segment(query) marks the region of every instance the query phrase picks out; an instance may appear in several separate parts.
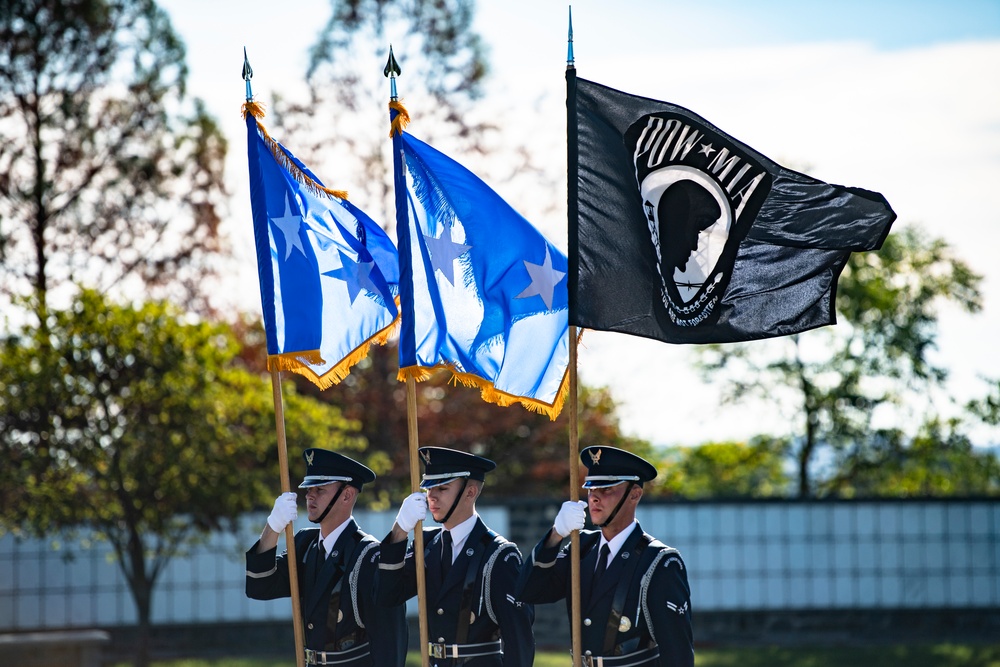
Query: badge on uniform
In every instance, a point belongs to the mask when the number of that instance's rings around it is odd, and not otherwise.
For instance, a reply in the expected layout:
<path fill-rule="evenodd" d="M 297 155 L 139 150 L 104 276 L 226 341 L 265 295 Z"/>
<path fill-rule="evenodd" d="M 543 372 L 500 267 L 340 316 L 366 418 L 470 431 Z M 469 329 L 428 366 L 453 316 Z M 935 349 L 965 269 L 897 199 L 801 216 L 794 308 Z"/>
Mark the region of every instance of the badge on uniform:
<path fill-rule="evenodd" d="M 628 617 L 623 615 L 620 620 L 619 627 L 619 632 L 626 632 L 631 629 L 632 625 L 631 621 Z"/>
<path fill-rule="evenodd" d="M 337 621 L 339 623 L 343 621 L 343 610 L 338 610 L 338 614 Z"/>

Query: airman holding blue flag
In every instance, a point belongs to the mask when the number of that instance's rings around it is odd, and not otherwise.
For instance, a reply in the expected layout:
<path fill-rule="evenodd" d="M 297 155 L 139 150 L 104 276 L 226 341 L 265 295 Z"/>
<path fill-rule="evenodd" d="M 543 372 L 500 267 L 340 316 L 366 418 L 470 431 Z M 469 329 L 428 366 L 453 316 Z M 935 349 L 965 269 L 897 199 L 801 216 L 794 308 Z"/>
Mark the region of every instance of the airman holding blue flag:
<path fill-rule="evenodd" d="M 534 659 L 533 608 L 514 599 L 514 587 L 520 574 L 521 556 L 516 546 L 486 526 L 474 508 L 485 482 L 485 475 L 497 466 L 492 460 L 456 450 L 434 447 L 421 447 L 419 453 L 424 469 L 420 490 L 404 499 L 391 532 L 382 542 L 376 598 L 383 604 L 398 605 L 416 594 L 416 565 L 412 547 L 407 548 L 407 535 L 429 512 L 441 528 L 423 528 L 424 557 L 427 585 L 426 599 L 420 601 L 428 611 L 431 664 L 440 667 L 463 665 L 470 667 L 530 667 Z"/>
<path fill-rule="evenodd" d="M 305 450 L 306 473 L 299 488 L 304 489 L 309 519 L 319 528 L 303 529 L 295 534 L 298 579 L 305 625 L 305 663 L 311 665 L 337 665 L 341 667 L 402 667 L 405 660 L 407 637 L 404 606 L 400 604 L 388 608 L 377 605 L 374 598 L 374 581 L 378 568 L 379 544 L 376 539 L 362 531 L 352 516 L 353 509 L 364 484 L 374 481 L 375 473 L 362 464 L 337 452 L 314 448 Z M 278 496 L 259 539 L 246 554 L 246 595 L 263 601 L 291 595 L 288 554 L 277 554 L 278 536 L 297 515 L 296 494 L 290 492 Z"/>

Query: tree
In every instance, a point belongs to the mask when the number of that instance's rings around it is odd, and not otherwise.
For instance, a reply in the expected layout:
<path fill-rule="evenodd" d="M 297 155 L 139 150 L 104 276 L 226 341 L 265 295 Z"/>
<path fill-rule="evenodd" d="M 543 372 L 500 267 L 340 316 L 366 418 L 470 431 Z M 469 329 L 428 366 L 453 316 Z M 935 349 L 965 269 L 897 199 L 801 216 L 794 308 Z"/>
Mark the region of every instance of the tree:
<path fill-rule="evenodd" d="M 49 312 L 46 331 L 26 326 L 4 338 L 0 347 L 0 457 L 4 462 L 0 486 L 0 526 L 40 535 L 81 527 L 94 529 L 111 543 L 136 605 L 140 639 L 135 664 L 147 665 L 151 596 L 158 577 L 170 559 L 200 534 L 229 526 L 239 514 L 271 502 L 279 487 L 270 383 L 234 363 L 238 345 L 226 326 L 193 321 L 161 301 L 137 307 L 114 305 L 95 291 L 83 290 L 71 309 Z M 287 437 L 296 452 L 313 445 L 361 452 L 365 441 L 337 409 L 298 395 L 290 383 L 285 389 Z"/>
<path fill-rule="evenodd" d="M 429 1 L 425 0 L 334 0 L 328 21 L 309 50 L 309 62 L 306 77 L 309 93 L 308 101 L 291 101 L 276 95 L 273 102 L 275 125 L 292 137 L 311 165 L 330 164 L 348 181 L 337 186 L 350 191 L 352 200 L 386 223 L 391 220 L 392 166 L 389 140 L 388 82 L 379 75 L 387 59 L 390 40 L 386 35 L 393 35 L 394 51 L 406 75 L 402 98 L 423 100 L 419 116 L 453 125 L 466 137 L 478 137 L 483 127 L 470 128 L 463 104 L 480 96 L 487 69 L 481 39 L 471 27 L 475 4 L 466 0 Z"/>
<path fill-rule="evenodd" d="M 848 497 L 881 496 L 926 497 L 986 495 L 1000 495 L 1000 459 L 995 452 L 976 448 L 964 433 L 958 419 L 945 421 L 933 417 L 922 425 L 917 433 L 910 436 L 897 429 L 877 431 L 871 437 L 878 445 L 868 448 L 868 458 L 851 458 L 848 467 L 838 471 L 828 484 L 832 493 Z"/>
<path fill-rule="evenodd" d="M 841 484 L 837 471 L 851 470 L 855 462 L 872 459 L 872 449 L 882 446 L 884 440 L 872 437 L 874 419 L 896 419 L 898 423 L 913 423 L 917 413 L 936 412 L 926 404 L 913 414 L 902 413 L 904 401 L 916 406 L 921 395 L 928 403 L 947 377 L 947 370 L 934 364 L 929 354 L 936 348 L 938 310 L 947 302 L 970 313 L 980 310 L 980 277 L 952 253 L 944 240 L 931 238 L 914 226 L 890 235 L 879 252 L 853 253 L 839 281 L 836 306 L 841 324 L 785 338 L 750 344 L 705 346 L 699 364 L 707 378 L 722 377 L 727 381 L 726 399 L 732 401 L 757 396 L 775 404 L 802 425 L 794 443 L 799 497 L 832 492 L 831 480 Z M 816 464 L 820 458 L 830 462 L 827 466 Z"/>
<path fill-rule="evenodd" d="M 206 259 L 220 250 L 219 207 L 224 192 L 222 174 L 227 145 L 218 127 L 199 101 L 185 98 L 185 50 L 164 12 L 151 0 L 10 0 L 0 8 L 0 268 L 4 297 L 34 294 L 42 322 L 51 289 L 81 283 L 101 289 L 132 287 L 190 302 L 216 264 Z"/>
<path fill-rule="evenodd" d="M 309 93 L 307 101 L 297 101 L 276 94 L 271 102 L 272 130 L 294 139 L 297 153 L 340 188 L 348 190 L 352 201 L 388 226 L 393 218 L 393 175 L 388 113 L 389 84 L 381 75 L 391 45 L 403 72 L 399 80 L 399 95 L 411 114 L 415 134 L 444 152 L 462 156 L 461 162 L 491 182 L 527 182 L 536 192 L 554 189 L 553 174 L 537 165 L 522 141 L 513 140 L 495 120 L 506 115 L 496 103 L 482 104 L 489 72 L 486 45 L 473 27 L 476 3 L 472 0 L 333 0 L 329 19 L 310 49 L 306 77 Z M 523 200 L 516 207 L 531 219 L 559 203 L 546 199 L 539 210 L 529 210 Z M 489 161 L 476 161 L 482 154 L 491 156 Z"/>
<path fill-rule="evenodd" d="M 748 442 L 713 442 L 691 447 L 672 447 L 661 457 L 660 474 L 654 482 L 651 491 L 654 495 L 663 494 L 695 499 L 780 497 L 787 495 L 792 482 L 785 469 L 789 445 L 788 440 L 759 436 Z"/>

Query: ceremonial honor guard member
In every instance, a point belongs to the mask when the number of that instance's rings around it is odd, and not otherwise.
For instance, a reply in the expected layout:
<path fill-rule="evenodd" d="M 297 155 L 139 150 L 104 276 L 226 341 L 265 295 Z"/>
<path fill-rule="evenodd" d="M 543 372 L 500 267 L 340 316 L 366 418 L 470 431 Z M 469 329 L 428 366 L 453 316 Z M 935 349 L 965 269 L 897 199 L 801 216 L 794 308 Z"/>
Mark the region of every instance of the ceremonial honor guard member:
<path fill-rule="evenodd" d="M 657 469 L 641 458 L 624 450 L 608 447 L 586 447 L 581 453 L 581 461 L 589 469 L 583 487 L 588 490 L 588 502 L 564 502 L 549 532 L 534 549 L 525 563 L 518 588 L 519 600 L 534 603 L 550 603 L 565 598 L 571 615 L 570 545 L 560 549 L 561 541 L 574 530 L 580 530 L 581 574 L 581 642 L 584 660 L 575 660 L 574 665 L 610 667 L 691 667 L 694 661 L 689 588 L 686 569 L 679 552 L 643 532 L 634 515 L 643 491 L 643 483 L 655 478 Z M 600 530 L 584 531 L 585 507 L 589 507 L 591 520 Z"/>
<path fill-rule="evenodd" d="M 361 530 L 351 514 L 364 484 L 375 480 L 374 471 L 339 453 L 321 449 L 309 449 L 304 452 L 306 475 L 299 488 L 305 489 L 309 520 L 320 527 L 300 530 L 295 535 L 298 583 L 304 621 L 306 664 L 345 667 L 403 667 L 405 660 L 407 637 L 405 607 L 399 605 L 389 608 L 375 605 L 374 582 L 378 567 L 379 541 Z M 276 555 L 278 536 L 297 515 L 296 493 L 285 493 L 277 498 L 258 542 L 247 552 L 246 595 L 252 599 L 266 600 L 290 596 L 289 569 L 286 553 Z"/>
<path fill-rule="evenodd" d="M 427 599 L 423 602 L 428 618 L 431 664 L 440 667 L 463 665 L 468 667 L 505 666 L 529 667 L 533 664 L 534 644 L 532 632 L 533 608 L 515 600 L 514 589 L 520 573 L 521 556 L 516 546 L 487 527 L 476 512 L 475 503 L 482 490 L 486 473 L 497 467 L 493 461 L 452 449 L 425 447 L 418 450 L 425 469 L 420 486 L 428 492 L 414 492 L 403 501 L 391 532 L 382 542 L 378 581 L 376 585 L 378 602 L 391 605 L 401 604 L 416 594 L 416 573 L 412 547 L 407 547 L 408 534 L 429 512 L 443 528 L 423 528 Z"/>

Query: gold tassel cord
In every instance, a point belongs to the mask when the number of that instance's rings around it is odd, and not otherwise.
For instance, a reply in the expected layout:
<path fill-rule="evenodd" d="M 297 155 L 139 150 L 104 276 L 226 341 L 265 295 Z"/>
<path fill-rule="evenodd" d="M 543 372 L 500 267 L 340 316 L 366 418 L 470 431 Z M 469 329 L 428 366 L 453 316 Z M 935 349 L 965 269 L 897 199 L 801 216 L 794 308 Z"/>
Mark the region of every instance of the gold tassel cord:
<path fill-rule="evenodd" d="M 450 383 L 456 385 L 460 384 L 467 387 L 479 389 L 484 401 L 505 407 L 518 403 L 530 411 L 546 415 L 554 422 L 562 410 L 569 390 L 569 370 L 565 372 L 554 402 L 550 404 L 539 400 L 507 393 L 495 388 L 491 382 L 478 376 L 460 371 L 448 364 L 440 364 L 433 367 L 412 366 L 399 369 L 397 380 L 403 382 L 410 376 L 417 382 L 429 380 L 438 369 L 451 372 Z"/>
<path fill-rule="evenodd" d="M 267 361 L 268 370 L 287 371 L 292 371 L 296 368 L 304 365 L 324 363 L 319 350 L 309 350 L 297 352 L 269 355 Z"/>
<path fill-rule="evenodd" d="M 245 121 L 247 114 L 251 114 L 254 118 L 259 120 L 265 116 L 265 108 L 263 103 L 253 100 L 249 100 L 244 102 L 241 109 L 242 116 Z"/>
<path fill-rule="evenodd" d="M 401 102 L 394 100 L 389 102 L 389 106 L 390 110 L 395 110 L 398 114 L 391 120 L 390 138 L 397 136 L 406 128 L 410 121 L 410 117 L 408 112 Z"/>
<path fill-rule="evenodd" d="M 274 370 L 295 372 L 305 377 L 322 390 L 326 389 L 344 380 L 350 373 L 351 368 L 367 356 L 372 344 L 385 345 L 398 327 L 400 319 L 398 314 L 392 323 L 370 337 L 322 375 L 318 375 L 310 365 L 324 363 L 317 350 L 305 352 L 280 354 L 268 356 L 267 366 L 269 371 Z"/>
<path fill-rule="evenodd" d="M 317 196 L 324 194 L 342 200 L 348 200 L 348 191 L 330 189 L 318 183 L 302 171 L 288 156 L 278 143 L 269 134 L 260 120 L 265 115 L 264 104 L 254 101 L 246 101 L 242 106 L 242 115 L 245 120 L 248 113 L 256 119 L 257 129 L 265 143 L 280 166 L 290 173 L 297 182 Z"/>

